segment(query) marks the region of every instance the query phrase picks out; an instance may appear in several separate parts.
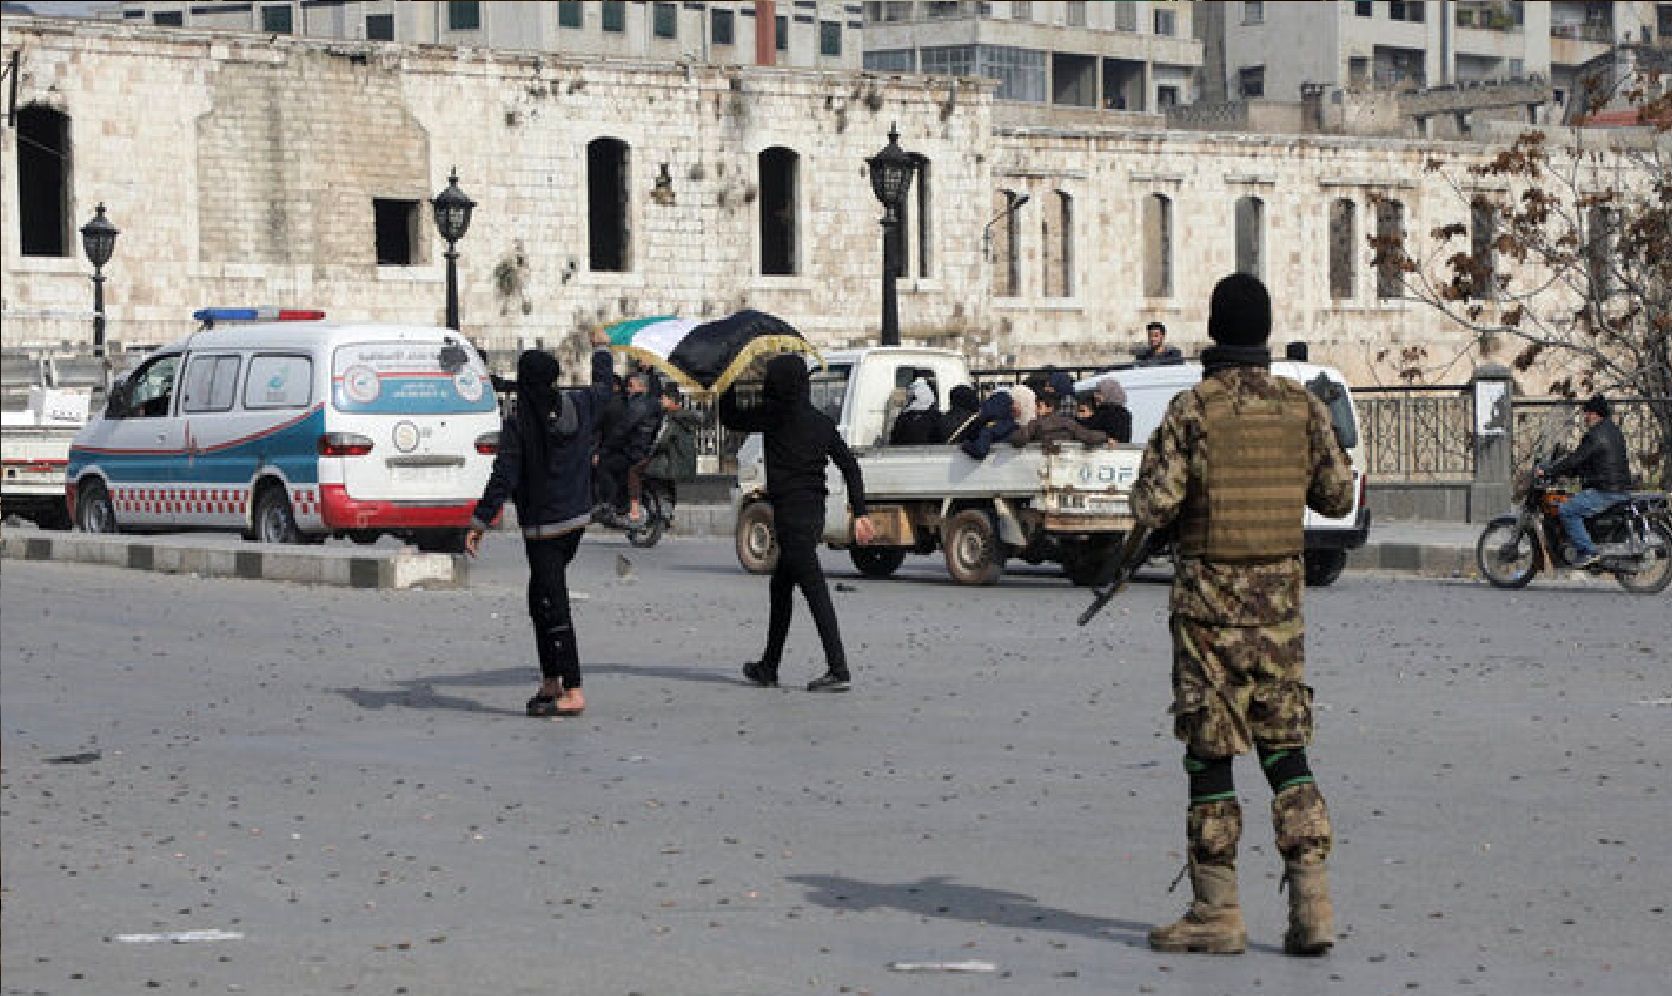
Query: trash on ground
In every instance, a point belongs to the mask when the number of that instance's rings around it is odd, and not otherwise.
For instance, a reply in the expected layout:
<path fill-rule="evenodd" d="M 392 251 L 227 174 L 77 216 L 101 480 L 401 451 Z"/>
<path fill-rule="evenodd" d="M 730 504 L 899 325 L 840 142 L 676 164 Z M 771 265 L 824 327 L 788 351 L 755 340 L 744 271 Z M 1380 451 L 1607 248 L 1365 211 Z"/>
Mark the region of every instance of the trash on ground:
<path fill-rule="evenodd" d="M 214 929 L 204 929 L 158 933 L 136 933 L 115 935 L 115 940 L 124 943 L 192 943 L 243 939 L 244 933 Z"/>
<path fill-rule="evenodd" d="M 964 961 L 892 962 L 887 966 L 891 971 L 902 972 L 990 973 L 996 972 L 998 967 L 994 962 L 976 960 Z"/>

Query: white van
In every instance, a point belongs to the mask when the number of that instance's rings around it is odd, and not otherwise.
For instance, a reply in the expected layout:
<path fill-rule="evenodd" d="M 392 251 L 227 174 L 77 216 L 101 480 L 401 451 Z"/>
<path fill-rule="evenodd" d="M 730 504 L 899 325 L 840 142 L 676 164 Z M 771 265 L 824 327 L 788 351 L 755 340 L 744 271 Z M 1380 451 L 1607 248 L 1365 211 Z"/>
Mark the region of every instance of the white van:
<path fill-rule="evenodd" d="M 151 355 L 112 389 L 104 413 L 78 433 L 70 448 L 65 492 L 72 519 L 83 531 L 227 530 L 270 543 L 318 542 L 331 535 L 368 543 L 389 532 L 436 552 L 458 549 L 497 452 L 500 422 L 496 397 L 476 349 L 445 328 L 327 323 L 323 312 L 246 308 L 197 311 L 200 331 Z"/>
<path fill-rule="evenodd" d="M 1308 509 L 1304 514 L 1306 582 L 1315 586 L 1332 584 L 1345 566 L 1347 551 L 1365 545 L 1372 518 L 1365 501 L 1366 476 L 1363 467 L 1356 413 L 1350 390 L 1341 374 L 1333 368 L 1302 361 L 1273 360 L 1271 372 L 1299 382 L 1327 405 L 1336 434 L 1354 467 L 1354 508 L 1341 518 L 1324 517 Z M 1116 379 L 1127 393 L 1134 443 L 1144 445 L 1162 421 L 1172 397 L 1199 384 L 1203 370 L 1199 362 L 1116 370 L 1096 375 L 1075 385 L 1077 391 L 1091 391 L 1103 379 Z"/>

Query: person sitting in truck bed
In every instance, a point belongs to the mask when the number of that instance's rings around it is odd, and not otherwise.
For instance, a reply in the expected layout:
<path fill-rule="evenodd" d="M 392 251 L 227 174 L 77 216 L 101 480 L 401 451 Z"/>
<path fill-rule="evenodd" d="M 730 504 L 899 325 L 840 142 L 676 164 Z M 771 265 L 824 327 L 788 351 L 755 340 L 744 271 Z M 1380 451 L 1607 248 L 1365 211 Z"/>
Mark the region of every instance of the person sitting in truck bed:
<path fill-rule="evenodd" d="M 1116 443 L 1130 443 L 1132 434 L 1132 418 L 1126 403 L 1127 397 L 1123 386 L 1114 377 L 1098 382 L 1094 395 L 1092 413 L 1087 417 L 1078 419 L 1081 425 L 1107 433 Z"/>
<path fill-rule="evenodd" d="M 890 433 L 889 444 L 894 446 L 929 445 L 941 442 L 943 438 L 942 415 L 938 408 L 934 388 L 924 379 L 920 377 L 912 381 L 909 388 L 910 398 L 904 409 L 896 418 Z"/>
<path fill-rule="evenodd" d="M 949 407 L 942 417 L 944 436 L 938 442 L 956 444 L 971 436 L 979 425 L 980 400 L 973 387 L 965 383 L 952 387 L 949 397 Z"/>
<path fill-rule="evenodd" d="M 1107 433 L 1081 426 L 1075 419 L 1073 414 L 1075 401 L 1072 380 L 1064 373 L 1054 374 L 1036 402 L 1036 417 L 1010 436 L 1012 446 L 1022 447 L 1032 442 L 1050 443 L 1073 439 L 1089 446 L 1105 445 L 1109 438 Z"/>
<path fill-rule="evenodd" d="M 985 458 L 993 445 L 1011 436 L 1017 429 L 1017 424 L 1013 416 L 1013 401 L 1010 393 L 1005 391 L 994 391 L 982 403 L 974 431 L 959 444 L 964 453 L 977 460 Z"/>

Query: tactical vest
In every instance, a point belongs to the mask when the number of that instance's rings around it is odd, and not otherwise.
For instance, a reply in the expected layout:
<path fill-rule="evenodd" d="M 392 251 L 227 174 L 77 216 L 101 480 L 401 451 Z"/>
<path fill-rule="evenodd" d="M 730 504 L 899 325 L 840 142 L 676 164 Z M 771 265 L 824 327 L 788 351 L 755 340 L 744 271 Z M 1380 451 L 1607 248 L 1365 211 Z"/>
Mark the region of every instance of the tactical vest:
<path fill-rule="evenodd" d="M 1207 378 L 1196 389 L 1203 406 L 1201 450 L 1197 456 L 1206 469 L 1201 479 L 1191 481 L 1180 520 L 1179 551 L 1185 556 L 1227 561 L 1272 559 L 1300 554 L 1303 549 L 1303 513 L 1310 474 L 1307 431 L 1309 408 L 1305 393 L 1299 387 L 1278 399 L 1238 398 L 1220 381 Z"/>

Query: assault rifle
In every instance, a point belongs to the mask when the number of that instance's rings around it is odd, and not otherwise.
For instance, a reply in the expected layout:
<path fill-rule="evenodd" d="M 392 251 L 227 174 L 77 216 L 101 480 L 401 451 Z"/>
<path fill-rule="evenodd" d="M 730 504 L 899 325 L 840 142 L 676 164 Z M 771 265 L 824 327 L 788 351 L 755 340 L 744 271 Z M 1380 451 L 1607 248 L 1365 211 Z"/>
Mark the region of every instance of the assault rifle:
<path fill-rule="evenodd" d="M 1135 524 L 1127 534 L 1115 557 L 1105 564 L 1101 582 L 1096 588 L 1093 603 L 1078 617 L 1078 626 L 1085 626 L 1118 594 L 1124 589 L 1136 572 L 1165 542 L 1165 535 L 1156 533 L 1152 528 Z"/>

